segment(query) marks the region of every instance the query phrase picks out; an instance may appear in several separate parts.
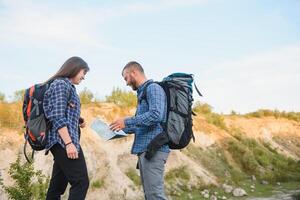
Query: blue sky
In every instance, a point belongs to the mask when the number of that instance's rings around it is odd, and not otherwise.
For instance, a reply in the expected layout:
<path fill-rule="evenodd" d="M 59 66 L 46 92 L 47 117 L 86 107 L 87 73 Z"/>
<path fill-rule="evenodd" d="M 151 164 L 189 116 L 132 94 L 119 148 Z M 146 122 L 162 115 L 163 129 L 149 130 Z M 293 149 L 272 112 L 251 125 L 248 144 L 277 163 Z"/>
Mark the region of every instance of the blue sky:
<path fill-rule="evenodd" d="M 185 72 L 195 74 L 196 82 L 204 95 L 200 100 L 208 103 L 214 107 L 214 111 L 227 113 L 233 110 L 243 113 L 263 108 L 291 111 L 300 111 L 300 7 L 300 0 L 235 0 L 202 0 L 108 1 L 32 1 L 0 0 L 0 58 L 1 62 L 0 91 L 11 97 L 14 91 L 26 88 L 35 83 L 42 82 L 55 73 L 67 58 L 75 55 L 81 57 L 87 61 L 91 69 L 84 82 L 78 87 L 78 91 L 86 87 L 95 93 L 97 97 L 102 98 L 110 93 L 115 86 L 129 90 L 121 76 L 121 70 L 128 61 L 135 60 L 141 63 L 145 69 L 148 78 L 160 80 L 165 76 L 174 72 Z"/>

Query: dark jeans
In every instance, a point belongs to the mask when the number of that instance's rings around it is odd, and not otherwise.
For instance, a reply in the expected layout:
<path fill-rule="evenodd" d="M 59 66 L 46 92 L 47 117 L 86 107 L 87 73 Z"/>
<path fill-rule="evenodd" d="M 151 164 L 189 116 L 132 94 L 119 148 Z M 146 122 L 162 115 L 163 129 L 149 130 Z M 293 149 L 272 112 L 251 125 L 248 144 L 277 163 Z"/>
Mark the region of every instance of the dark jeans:
<path fill-rule="evenodd" d="M 69 193 L 69 200 L 84 200 L 89 186 L 89 181 L 87 169 L 85 160 L 84 155 L 82 149 L 80 149 L 79 158 L 73 160 L 68 158 L 67 155 L 66 150 L 56 143 L 50 150 L 54 158 L 54 161 L 52 175 L 49 186 L 46 200 L 61 200 L 61 195 L 65 192 L 68 182 L 71 186 Z"/>

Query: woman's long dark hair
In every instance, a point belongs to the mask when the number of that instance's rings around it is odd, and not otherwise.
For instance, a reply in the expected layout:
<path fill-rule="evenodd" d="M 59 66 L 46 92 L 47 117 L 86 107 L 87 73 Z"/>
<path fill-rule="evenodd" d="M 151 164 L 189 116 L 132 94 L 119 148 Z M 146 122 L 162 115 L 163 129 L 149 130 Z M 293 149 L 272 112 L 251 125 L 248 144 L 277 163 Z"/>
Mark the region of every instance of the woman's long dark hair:
<path fill-rule="evenodd" d="M 64 63 L 55 75 L 54 75 L 45 82 L 46 83 L 52 82 L 54 80 L 58 78 L 72 78 L 76 76 L 83 68 L 86 74 L 89 70 L 88 64 L 81 58 L 79 57 L 71 57 Z"/>

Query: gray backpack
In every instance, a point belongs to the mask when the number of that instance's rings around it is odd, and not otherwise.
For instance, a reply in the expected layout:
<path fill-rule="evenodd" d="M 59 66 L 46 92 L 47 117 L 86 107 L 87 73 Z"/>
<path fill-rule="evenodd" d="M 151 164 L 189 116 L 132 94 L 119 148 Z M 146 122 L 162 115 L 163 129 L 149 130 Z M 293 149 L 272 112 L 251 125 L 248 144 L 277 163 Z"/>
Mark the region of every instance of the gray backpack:
<path fill-rule="evenodd" d="M 181 149 L 187 146 L 192 138 L 194 139 L 194 136 L 192 128 L 193 124 L 192 115 L 194 115 L 192 110 L 193 98 L 193 85 L 194 79 L 192 74 L 179 73 L 175 73 L 170 75 L 165 78 L 160 82 L 155 82 L 163 88 L 167 98 L 167 119 L 165 123 L 162 122 L 163 132 L 155 137 L 148 146 L 146 156 L 150 159 L 154 154 L 162 145 L 167 144 L 169 145 L 170 149 Z M 151 83 L 146 86 L 145 91 L 140 100 L 145 100 L 148 105 L 147 96 L 147 88 Z M 202 95 L 194 83 L 196 91 L 201 97 Z"/>

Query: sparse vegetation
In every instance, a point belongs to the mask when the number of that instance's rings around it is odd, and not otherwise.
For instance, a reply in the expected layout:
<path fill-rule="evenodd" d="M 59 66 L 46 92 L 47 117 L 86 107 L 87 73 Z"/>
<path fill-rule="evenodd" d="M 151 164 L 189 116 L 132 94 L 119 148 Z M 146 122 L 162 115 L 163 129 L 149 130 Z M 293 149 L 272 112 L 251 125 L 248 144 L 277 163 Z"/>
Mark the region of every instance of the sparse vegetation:
<path fill-rule="evenodd" d="M 232 136 L 221 142 L 222 146 L 218 143 L 206 148 L 202 148 L 191 144 L 185 149 L 181 151 L 195 162 L 202 166 L 217 177 L 220 183 L 225 182 L 234 185 L 239 185 L 243 184 L 248 193 L 247 187 L 254 183 L 249 180 L 250 175 L 255 175 L 258 179 L 255 193 L 251 193 L 251 195 L 270 195 L 275 182 L 280 182 L 287 185 L 291 181 L 300 181 L 300 163 L 281 154 L 274 149 L 271 144 L 247 137 L 244 129 L 232 127 L 228 128 L 224 122 L 224 116 L 212 112 L 212 107 L 208 104 L 203 104 L 197 101 L 193 108 L 194 112 L 201 114 L 199 118 L 195 118 L 194 124 L 201 118 L 201 125 L 209 123 L 214 125 L 224 130 Z M 132 115 L 133 109 L 136 105 L 136 96 L 133 92 L 129 92 L 117 88 L 112 91 L 111 95 L 106 97 L 106 102 L 115 103 L 117 106 L 101 102 L 93 102 L 93 94 L 85 88 L 80 94 L 81 102 L 85 104 L 85 108 L 90 109 L 95 116 L 99 115 L 103 116 L 106 120 L 111 121 L 118 116 L 125 116 Z M 195 186 L 191 186 L 190 183 L 194 177 L 187 166 L 183 166 L 168 171 L 165 176 L 167 193 L 174 199 L 204 199 L 199 192 L 203 189 L 203 184 L 200 179 Z M 23 171 L 26 167 L 30 172 L 17 177 L 24 179 L 30 175 L 31 179 L 26 179 L 27 187 L 23 188 L 19 188 L 16 181 L 13 189 L 8 189 L 1 180 L 3 189 L 9 194 L 9 192 L 14 193 L 15 196 L 10 199 L 16 199 L 23 195 L 24 199 L 28 197 L 27 192 L 34 199 L 44 199 L 39 197 L 45 196 L 49 180 L 39 172 L 32 171 L 18 160 L 19 164 Z M 15 103 L 9 103 L 5 102 L 5 94 L 2 98 L 0 92 L 0 128 L 10 128 L 16 130 L 20 130 L 23 125 L 22 112 L 22 103 L 19 98 L 22 96 L 22 91 L 15 92 Z M 277 119 L 284 118 L 300 122 L 300 113 L 294 112 L 281 112 L 277 110 L 260 110 L 255 112 L 244 115 L 236 114 L 238 112 L 232 111 L 231 116 L 258 117 L 273 117 Z M 291 146 L 296 148 L 300 146 L 299 139 L 287 136 L 285 137 L 278 136 L 271 139 L 288 150 L 292 150 Z M 140 189 L 141 183 L 138 171 L 134 168 L 129 168 L 125 173 L 135 186 L 131 185 L 130 188 L 134 190 Z M 105 183 L 104 179 L 96 179 L 91 182 L 91 188 L 96 189 L 105 187 Z M 110 195 L 116 199 L 125 198 L 127 191 L 125 190 L 120 193 Z M 272 184 L 265 186 L 260 186 L 260 180 L 267 180 Z M 222 195 L 220 188 L 210 187 L 211 192 L 217 191 Z M 210 134 L 215 134 L 216 129 L 212 128 Z M 15 166 L 16 173 L 20 173 Z"/>
<path fill-rule="evenodd" d="M 246 117 L 258 117 L 256 118 L 268 117 L 272 116 L 276 118 L 276 119 L 281 118 L 285 118 L 290 120 L 294 120 L 295 121 L 300 122 L 300 112 L 284 112 L 286 111 L 279 112 L 281 111 L 274 109 L 276 110 L 261 109 L 254 112 L 251 112 L 244 115 Z"/>
<path fill-rule="evenodd" d="M 240 165 L 242 170 L 249 175 L 254 174 L 261 179 L 263 179 L 274 183 L 278 181 L 282 182 L 289 181 L 300 181 L 300 163 L 292 159 L 279 154 L 275 150 L 269 151 L 270 147 L 264 147 L 268 144 L 261 144 L 254 139 L 248 138 L 242 138 L 241 142 L 231 139 L 227 143 L 228 147 L 227 149 L 231 154 L 234 160 Z"/>
<path fill-rule="evenodd" d="M 165 178 L 167 193 L 172 196 L 180 196 L 184 193 L 188 192 L 192 190 L 192 188 L 189 183 L 190 178 L 191 180 L 191 175 L 189 171 L 188 170 L 187 166 L 180 166 L 180 167 L 173 169 L 172 169 L 166 173 Z"/>
<path fill-rule="evenodd" d="M 129 168 L 125 173 L 130 180 L 132 180 L 132 181 L 135 185 L 136 186 L 140 186 L 141 184 L 140 176 L 137 174 L 137 170 L 133 168 Z"/>
<path fill-rule="evenodd" d="M 231 180 L 234 183 L 238 183 L 246 178 L 244 173 L 242 172 L 238 169 L 234 168 L 234 166 L 230 165 L 225 155 L 225 151 L 220 148 L 216 146 L 210 148 L 205 150 L 200 148 L 193 145 L 189 145 L 183 152 L 184 153 L 191 158 L 197 163 L 201 164 L 203 166 L 211 172 L 217 177 L 218 177 L 220 182 L 223 182 L 227 180 Z"/>
<path fill-rule="evenodd" d="M 14 181 L 14 184 L 11 186 L 5 186 L 1 179 L 0 182 L 0 186 L 2 186 L 4 190 L 8 195 L 10 199 L 17 200 L 26 200 L 31 199 L 42 200 L 46 198 L 46 193 L 48 186 L 49 182 L 49 178 L 47 178 L 43 175 L 41 171 L 35 171 L 32 163 L 24 162 L 26 163 L 21 163 L 20 155 L 18 155 L 17 159 L 15 162 L 10 165 L 9 174 Z"/>
<path fill-rule="evenodd" d="M 228 130 L 224 122 L 224 117 L 221 115 L 212 112 L 212 108 L 209 104 L 205 103 L 202 103 L 198 101 L 194 104 L 193 109 L 193 111 L 196 113 L 200 113 L 204 115 L 208 123 L 212 124 L 224 130 Z"/>
<path fill-rule="evenodd" d="M 6 100 L 5 94 L 1 92 L 0 93 L 0 102 L 5 102 Z"/>
<path fill-rule="evenodd" d="M 92 102 L 94 97 L 93 93 L 89 90 L 87 88 L 83 88 L 85 89 L 79 93 L 80 100 L 81 104 L 87 104 Z"/>
<path fill-rule="evenodd" d="M 187 181 L 191 180 L 189 179 L 191 178 L 189 173 L 188 170 L 187 166 L 181 166 L 181 167 L 173 169 L 168 172 L 165 177 L 166 181 L 168 182 L 172 181 L 176 179 L 180 179 L 186 182 Z"/>
<path fill-rule="evenodd" d="M 106 96 L 106 102 L 114 103 L 119 106 L 122 107 L 129 107 L 131 108 L 136 106 L 137 104 L 137 100 L 136 95 L 132 92 L 128 92 L 119 88 L 114 88 L 112 92 L 109 96 Z"/>
<path fill-rule="evenodd" d="M 99 189 L 103 187 L 105 183 L 103 179 L 96 179 L 98 180 L 94 180 L 91 185 L 93 189 L 94 188 Z"/>
<path fill-rule="evenodd" d="M 18 102 L 21 101 L 19 102 L 23 101 L 24 96 L 25 92 L 25 90 L 19 90 L 14 92 L 13 102 Z"/>
<path fill-rule="evenodd" d="M 2 127 L 14 129 L 18 130 L 22 130 L 23 123 L 22 108 L 22 104 L 21 102 L 17 102 L 15 103 L 0 103 L 0 128 Z"/>

